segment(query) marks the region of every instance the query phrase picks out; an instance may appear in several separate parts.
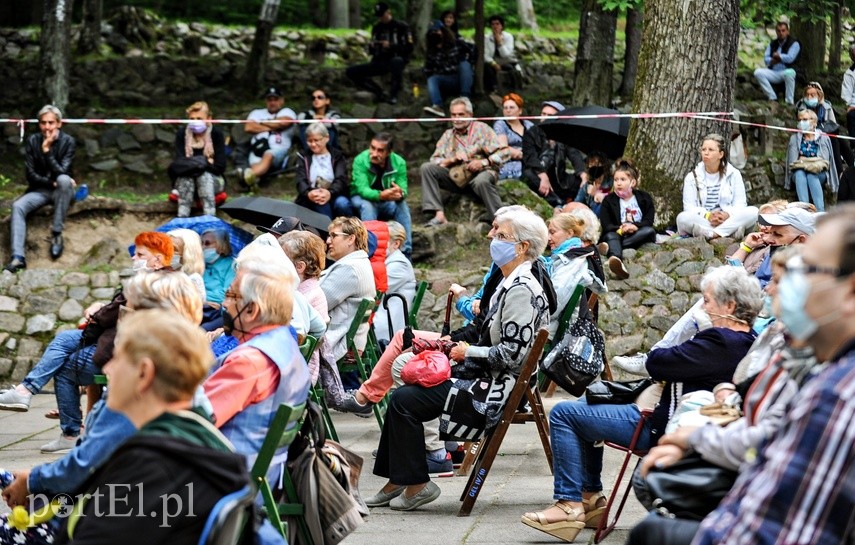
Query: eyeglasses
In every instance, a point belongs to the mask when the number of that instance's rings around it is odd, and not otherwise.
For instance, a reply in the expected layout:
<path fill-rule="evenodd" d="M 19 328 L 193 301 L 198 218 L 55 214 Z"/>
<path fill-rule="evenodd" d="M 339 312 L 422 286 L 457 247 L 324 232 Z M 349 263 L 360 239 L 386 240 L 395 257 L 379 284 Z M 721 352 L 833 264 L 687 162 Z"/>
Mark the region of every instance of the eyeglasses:
<path fill-rule="evenodd" d="M 794 256 L 787 261 L 785 267 L 785 272 L 796 272 L 804 274 L 825 274 L 838 278 L 848 275 L 843 273 L 839 267 L 823 267 L 805 264 L 801 256 Z"/>
<path fill-rule="evenodd" d="M 129 307 L 125 305 L 120 305 L 119 308 L 118 317 L 120 320 L 122 319 L 129 314 L 135 312 L 135 309 Z"/>
<path fill-rule="evenodd" d="M 213 240 L 202 240 L 201 242 L 202 246 L 206 248 L 209 247 L 215 247 L 217 244 L 217 242 Z"/>
<path fill-rule="evenodd" d="M 496 233 L 494 236 L 495 239 L 504 242 L 512 242 L 517 243 L 522 242 L 518 239 L 514 238 L 509 235 L 505 235 L 504 233 Z"/>
<path fill-rule="evenodd" d="M 324 100 L 326 97 L 323 95 L 312 95 L 311 99 L 312 98 L 314 100 Z"/>
<path fill-rule="evenodd" d="M 336 237 L 343 237 L 350 236 L 350 234 L 341 232 L 330 232 L 327 238 L 329 239 L 333 239 Z"/>

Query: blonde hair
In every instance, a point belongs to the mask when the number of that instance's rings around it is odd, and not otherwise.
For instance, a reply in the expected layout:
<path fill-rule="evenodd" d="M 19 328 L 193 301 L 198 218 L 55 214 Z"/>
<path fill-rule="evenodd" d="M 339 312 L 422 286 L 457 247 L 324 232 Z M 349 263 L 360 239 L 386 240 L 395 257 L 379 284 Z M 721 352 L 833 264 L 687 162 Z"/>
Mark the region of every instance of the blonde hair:
<path fill-rule="evenodd" d="M 319 278 L 325 266 L 326 250 L 326 246 L 323 240 L 318 236 L 312 233 L 305 231 L 291 231 L 280 236 L 278 242 L 282 249 L 291 261 L 295 263 L 299 261 L 303 262 L 305 266 L 304 274 L 305 278 Z"/>
<path fill-rule="evenodd" d="M 153 388 L 154 393 L 163 400 L 170 403 L 192 399 L 197 388 L 206 377 L 214 360 L 208 341 L 203 331 L 180 315 L 161 309 L 151 309 L 135 312 L 123 318 L 119 323 L 115 342 L 116 352 L 123 352 L 135 366 L 146 357 L 153 362 L 155 369 Z"/>
<path fill-rule="evenodd" d="M 195 112 L 199 112 L 204 111 L 210 119 L 213 114 L 206 101 L 197 101 L 192 104 L 185 110 L 188 115 Z"/>
<path fill-rule="evenodd" d="M 329 226 L 328 232 L 332 232 L 337 228 L 347 235 L 355 235 L 355 245 L 358 250 L 368 251 L 368 239 L 367 230 L 364 224 L 359 218 L 351 217 L 336 217 Z"/>
<path fill-rule="evenodd" d="M 186 319 L 198 325 L 202 320 L 202 308 L 203 304 L 198 288 L 186 274 L 171 272 L 153 272 L 138 274 L 131 278 L 124 291 L 128 302 L 134 310 L 145 309 L 159 309 L 177 312 Z"/>
<path fill-rule="evenodd" d="M 187 274 L 203 274 L 205 266 L 200 236 L 196 232 L 189 229 L 175 229 L 168 232 L 167 234 L 172 237 L 175 244 L 176 252 L 181 254 L 181 271 Z M 177 249 L 181 247 L 180 251 Z"/>
<path fill-rule="evenodd" d="M 581 239 L 586 227 L 585 222 L 581 217 L 573 215 L 569 213 L 560 213 L 548 219 L 546 223 L 548 227 L 553 225 L 558 228 L 572 234 Z"/>

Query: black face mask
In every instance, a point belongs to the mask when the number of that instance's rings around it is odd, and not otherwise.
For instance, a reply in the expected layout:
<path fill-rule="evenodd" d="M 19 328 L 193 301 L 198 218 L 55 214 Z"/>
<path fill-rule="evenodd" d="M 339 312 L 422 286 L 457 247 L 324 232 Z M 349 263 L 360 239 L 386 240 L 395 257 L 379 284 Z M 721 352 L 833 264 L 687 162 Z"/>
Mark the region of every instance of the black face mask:
<path fill-rule="evenodd" d="M 236 327 L 236 322 L 240 320 L 241 314 L 248 308 L 249 304 L 248 302 L 235 316 L 232 316 L 225 306 L 221 307 L 221 311 L 223 320 L 223 330 L 226 335 L 230 335 L 235 331 L 241 333 L 245 333 L 247 332 Z"/>
<path fill-rule="evenodd" d="M 587 169 L 590 179 L 594 180 L 598 179 L 604 175 L 605 171 L 605 167 L 600 165 L 596 166 L 592 166 Z"/>

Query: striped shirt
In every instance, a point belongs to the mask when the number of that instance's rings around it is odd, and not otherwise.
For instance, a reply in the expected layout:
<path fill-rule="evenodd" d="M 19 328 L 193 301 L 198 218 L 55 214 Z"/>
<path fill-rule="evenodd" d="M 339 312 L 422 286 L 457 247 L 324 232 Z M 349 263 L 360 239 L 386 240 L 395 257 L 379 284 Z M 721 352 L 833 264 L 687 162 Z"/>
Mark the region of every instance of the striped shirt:
<path fill-rule="evenodd" d="M 731 545 L 799 545 L 855 543 L 855 405 L 855 341 L 850 341 L 840 357 L 806 385 L 792 401 L 782 427 L 758 455 L 756 462 L 741 473 L 733 488 L 716 510 L 704 519 L 692 545 L 726 544 Z"/>
<path fill-rule="evenodd" d="M 713 174 L 705 173 L 706 191 L 706 199 L 704 204 L 704 208 L 710 211 L 720 207 L 720 194 L 721 184 L 723 177 L 717 172 Z"/>

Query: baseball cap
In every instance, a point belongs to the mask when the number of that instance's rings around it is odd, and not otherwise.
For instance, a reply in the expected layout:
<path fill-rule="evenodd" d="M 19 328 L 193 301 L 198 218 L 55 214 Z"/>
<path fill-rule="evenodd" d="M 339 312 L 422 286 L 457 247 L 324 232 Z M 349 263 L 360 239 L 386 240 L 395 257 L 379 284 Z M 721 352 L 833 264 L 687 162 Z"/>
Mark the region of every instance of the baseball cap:
<path fill-rule="evenodd" d="M 283 94 L 278 88 L 274 86 L 267 87 L 263 95 L 263 98 L 268 98 L 266 97 L 274 96 L 278 98 L 282 98 Z"/>
<path fill-rule="evenodd" d="M 377 18 L 381 17 L 384 13 L 390 9 L 390 5 L 384 2 L 380 2 L 374 5 L 374 13 Z"/>
<path fill-rule="evenodd" d="M 444 24 L 441 20 L 437 19 L 432 22 L 430 27 L 429 30 L 431 31 L 435 31 L 440 30 L 443 28 Z"/>
<path fill-rule="evenodd" d="M 286 216 L 280 218 L 269 227 L 261 226 L 257 226 L 262 230 L 272 233 L 276 235 L 281 235 L 294 230 L 301 231 L 306 229 L 298 218 L 290 216 Z"/>
<path fill-rule="evenodd" d="M 815 229 L 815 215 L 808 211 L 800 208 L 788 208 L 776 214 L 760 214 L 759 219 L 759 223 L 763 225 L 774 226 L 782 226 L 786 225 L 791 226 L 803 233 L 810 235 L 814 233 Z"/>
<path fill-rule="evenodd" d="M 541 103 L 541 107 L 545 106 L 549 106 L 557 110 L 557 111 L 561 111 L 565 109 L 564 104 L 563 106 L 560 102 L 554 101 L 545 101 Z"/>

